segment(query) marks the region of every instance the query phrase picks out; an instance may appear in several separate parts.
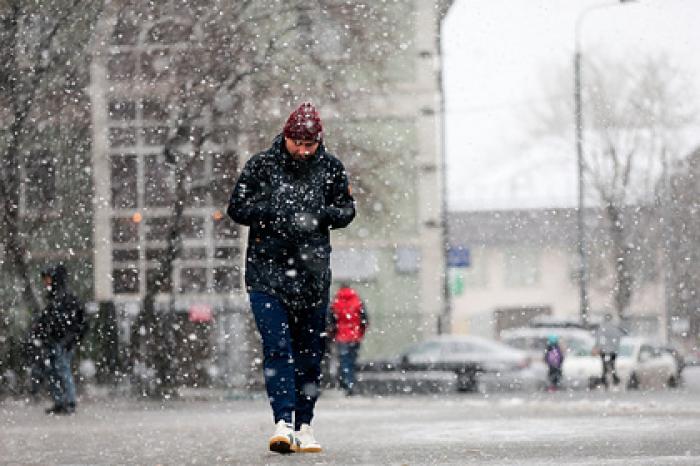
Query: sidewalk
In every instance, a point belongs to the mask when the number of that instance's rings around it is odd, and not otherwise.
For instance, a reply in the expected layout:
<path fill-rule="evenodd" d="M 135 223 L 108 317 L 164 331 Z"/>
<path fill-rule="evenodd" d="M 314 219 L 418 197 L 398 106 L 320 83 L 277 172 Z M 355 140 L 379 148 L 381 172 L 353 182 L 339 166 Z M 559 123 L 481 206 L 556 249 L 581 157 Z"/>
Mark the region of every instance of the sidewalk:
<path fill-rule="evenodd" d="M 513 464 L 526 465 L 559 464 L 631 465 L 642 464 L 700 464 L 700 444 L 696 441 L 700 427 L 700 401 L 693 392 L 625 393 L 567 393 L 528 395 L 491 395 L 360 397 L 345 397 L 336 391 L 323 393 L 313 426 L 325 452 L 318 454 L 282 456 L 267 451 L 267 441 L 273 426 L 268 403 L 264 396 L 234 399 L 214 400 L 222 393 L 210 392 L 206 398 L 200 394 L 163 402 L 100 395 L 82 401 L 75 416 L 63 417 L 45 416 L 42 406 L 16 401 L 0 402 L 0 464 L 293 464 Z"/>

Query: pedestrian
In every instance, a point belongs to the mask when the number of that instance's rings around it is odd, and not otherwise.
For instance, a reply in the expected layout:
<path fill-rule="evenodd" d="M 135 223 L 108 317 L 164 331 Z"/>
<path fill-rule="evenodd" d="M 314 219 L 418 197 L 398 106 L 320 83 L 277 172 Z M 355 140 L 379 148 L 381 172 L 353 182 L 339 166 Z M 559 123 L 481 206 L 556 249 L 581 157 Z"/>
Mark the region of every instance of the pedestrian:
<path fill-rule="evenodd" d="M 45 413 L 54 415 L 73 414 L 76 408 L 76 389 L 72 371 L 72 361 L 75 348 L 86 332 L 88 328 L 84 307 L 78 298 L 67 289 L 67 274 L 65 266 L 59 264 L 45 269 L 41 272 L 42 281 L 47 292 L 46 297 L 47 303 L 38 320 L 36 334 L 44 347 L 49 358 L 48 377 L 51 396 L 53 400 L 53 406 L 47 409 Z"/>
<path fill-rule="evenodd" d="M 334 340 L 338 351 L 339 369 L 339 386 L 345 391 L 346 395 L 352 395 L 355 387 L 355 365 L 362 340 L 363 340 L 369 323 L 365 305 L 355 290 L 346 284 L 342 284 L 338 290 L 333 301 L 330 316 L 331 320 L 330 333 Z"/>
<path fill-rule="evenodd" d="M 262 340 L 264 377 L 275 424 L 274 434 L 269 441 L 269 450 L 281 453 L 321 451 L 321 446 L 315 439 L 311 426 L 315 405 L 320 392 L 321 364 L 325 349 L 325 334 L 331 277 L 330 262 L 330 230 L 347 226 L 355 216 L 354 201 L 343 164 L 325 149 L 322 124 L 318 111 L 312 104 L 305 102 L 290 114 L 281 133 L 275 137 L 270 148 L 251 157 L 244 167 L 231 196 L 227 213 L 235 222 L 249 227 L 245 274 L 245 280 L 252 312 Z"/>
<path fill-rule="evenodd" d="M 548 368 L 548 379 L 549 383 L 548 387 L 548 391 L 556 391 L 560 387 L 562 375 L 562 369 L 564 358 L 564 354 L 559 344 L 559 339 L 557 335 L 548 335 L 544 358 Z"/>
<path fill-rule="evenodd" d="M 595 340 L 596 348 L 600 355 L 603 367 L 601 379 L 606 389 L 609 388 L 608 374 L 612 375 L 612 381 L 615 386 L 619 385 L 620 379 L 616 370 L 616 358 L 619 351 L 620 339 L 626 334 L 614 321 L 611 313 L 605 314 L 603 322 L 599 325 L 595 331 Z"/>

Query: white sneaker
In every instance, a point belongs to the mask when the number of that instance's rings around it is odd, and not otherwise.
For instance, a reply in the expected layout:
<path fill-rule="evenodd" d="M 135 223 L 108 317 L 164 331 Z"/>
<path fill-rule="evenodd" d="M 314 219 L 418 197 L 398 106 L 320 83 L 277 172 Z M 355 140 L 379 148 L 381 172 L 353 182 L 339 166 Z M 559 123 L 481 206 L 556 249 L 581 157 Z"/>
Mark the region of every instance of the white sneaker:
<path fill-rule="evenodd" d="M 292 453 L 295 442 L 293 426 L 287 423 L 283 420 L 280 420 L 276 425 L 275 431 L 269 442 L 269 449 L 274 452 L 281 453 Z"/>
<path fill-rule="evenodd" d="M 294 451 L 305 453 L 316 453 L 322 451 L 322 447 L 316 440 L 313 434 L 313 430 L 309 424 L 302 424 L 300 430 L 294 433 L 296 443 L 295 441 Z"/>

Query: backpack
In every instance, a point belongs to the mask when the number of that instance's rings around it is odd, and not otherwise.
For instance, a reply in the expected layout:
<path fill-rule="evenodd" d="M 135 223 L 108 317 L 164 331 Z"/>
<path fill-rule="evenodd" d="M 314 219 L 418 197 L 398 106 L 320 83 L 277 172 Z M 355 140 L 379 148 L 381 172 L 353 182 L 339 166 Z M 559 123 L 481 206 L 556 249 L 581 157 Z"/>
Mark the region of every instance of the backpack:
<path fill-rule="evenodd" d="M 546 357 L 546 361 L 549 367 L 558 367 L 562 364 L 562 359 L 560 351 L 556 348 L 552 348 L 547 351 Z"/>

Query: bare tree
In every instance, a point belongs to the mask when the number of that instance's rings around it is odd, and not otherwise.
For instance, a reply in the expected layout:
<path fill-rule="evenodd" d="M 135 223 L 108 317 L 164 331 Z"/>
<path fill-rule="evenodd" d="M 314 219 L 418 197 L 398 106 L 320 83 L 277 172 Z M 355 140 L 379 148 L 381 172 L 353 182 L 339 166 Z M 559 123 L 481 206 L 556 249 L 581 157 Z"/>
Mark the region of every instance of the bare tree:
<path fill-rule="evenodd" d="M 583 95 L 584 123 L 584 174 L 588 202 L 599 206 L 607 235 L 604 242 L 590 247 L 602 249 L 593 256 L 606 258 L 611 276 L 602 279 L 612 284 L 613 301 L 617 313 L 622 317 L 627 310 L 644 268 L 655 267 L 658 244 L 653 238 L 661 228 L 654 228 L 654 222 L 658 223 L 658 214 L 652 210 L 658 197 L 657 185 L 666 158 L 677 159 L 682 149 L 679 143 L 681 136 L 695 116 L 695 111 L 688 96 L 692 93 L 692 88 L 672 62 L 663 55 L 627 61 L 617 61 L 610 59 L 596 59 L 584 63 Z M 559 137 L 571 147 L 573 124 L 573 101 L 552 100 L 550 107 L 535 109 L 537 127 L 535 134 Z M 569 73 L 559 73 L 559 79 L 566 76 L 566 81 L 559 81 L 562 95 L 569 95 Z"/>
<path fill-rule="evenodd" d="M 700 196 L 700 149 L 696 149 L 683 160 L 677 164 L 670 179 L 670 194 L 671 202 L 668 210 L 671 216 L 671 235 L 670 241 L 671 288 L 672 318 L 687 319 L 687 334 L 692 337 L 700 336 L 700 293 L 697 286 L 700 281 L 700 252 L 697 246 L 700 242 L 700 216 L 698 200 Z"/>
<path fill-rule="evenodd" d="M 55 165 L 73 163 L 51 150 L 87 139 L 86 113 L 87 103 L 82 92 L 87 76 L 83 53 L 89 39 L 91 27 L 100 11 L 102 2 L 92 2 L 88 5 L 76 0 L 48 0 L 36 2 L 6 0 L 0 2 L 0 79 L 0 149 L 2 156 L 0 163 L 0 200 L 3 206 L 0 228 L 7 261 L 1 266 L 17 277 L 22 296 L 15 303 L 22 301 L 32 311 L 40 306 L 31 284 L 30 249 L 39 229 L 46 219 L 44 215 L 28 216 L 22 211 L 22 189 L 42 189 L 27 183 L 27 166 L 32 162 L 38 163 L 38 170 L 53 171 Z M 67 126 L 71 127 L 70 141 L 58 141 L 61 117 L 71 120 Z M 46 210 L 58 209 L 51 203 L 56 196 L 52 195 L 47 201 Z"/>

